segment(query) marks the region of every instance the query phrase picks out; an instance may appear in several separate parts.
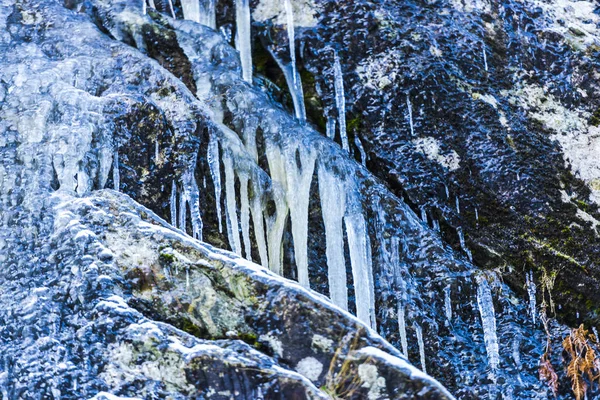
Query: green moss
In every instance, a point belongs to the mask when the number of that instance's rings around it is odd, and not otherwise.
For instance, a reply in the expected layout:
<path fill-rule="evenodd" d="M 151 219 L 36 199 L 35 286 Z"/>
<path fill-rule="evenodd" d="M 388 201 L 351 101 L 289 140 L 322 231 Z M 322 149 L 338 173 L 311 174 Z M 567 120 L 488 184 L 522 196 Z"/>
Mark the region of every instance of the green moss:
<path fill-rule="evenodd" d="M 203 338 L 204 338 L 203 331 L 189 319 L 187 318 L 182 318 L 180 325 L 180 328 L 187 333 L 188 333 L 196 337 Z"/>
<path fill-rule="evenodd" d="M 589 119 L 588 123 L 593 126 L 600 126 L 600 108 L 598 108 Z"/>
<path fill-rule="evenodd" d="M 172 254 L 168 253 L 161 253 L 159 256 L 159 260 L 161 263 L 170 264 L 171 264 L 177 261 L 176 257 Z"/>

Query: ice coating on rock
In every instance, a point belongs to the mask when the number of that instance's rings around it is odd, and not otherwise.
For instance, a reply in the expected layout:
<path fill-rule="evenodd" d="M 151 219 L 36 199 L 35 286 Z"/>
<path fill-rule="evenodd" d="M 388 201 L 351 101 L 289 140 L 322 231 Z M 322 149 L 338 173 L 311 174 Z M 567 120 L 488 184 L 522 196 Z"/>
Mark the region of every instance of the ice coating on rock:
<path fill-rule="evenodd" d="M 237 31 L 236 38 L 236 48 L 239 52 L 242 66 L 242 75 L 244 80 L 249 83 L 252 83 L 253 70 L 252 63 L 251 36 L 251 20 L 249 0 L 236 0 L 236 27 Z"/>
<path fill-rule="evenodd" d="M 497 334 L 496 320 L 492 295 L 488 281 L 483 277 L 477 277 L 477 301 L 482 323 L 485 345 L 488 358 L 488 363 L 492 375 L 494 375 L 499 366 L 499 348 Z"/>
<path fill-rule="evenodd" d="M 324 165 L 320 163 L 318 170 L 319 193 L 321 202 L 321 210 L 325 228 L 327 265 L 328 271 L 328 280 L 330 297 L 333 303 L 344 310 L 348 310 L 348 296 L 346 266 L 344 254 L 343 220 L 346 209 L 346 194 L 344 181 L 338 177 Z"/>
<path fill-rule="evenodd" d="M 298 280 L 301 285 L 305 287 L 310 287 L 308 268 L 307 239 L 308 241 L 308 213 L 310 190 L 317 155 L 314 150 L 300 147 L 290 149 L 286 157 L 286 168 L 285 166 L 287 185 L 288 189 L 295 192 L 287 196 L 291 220 L 291 226 L 294 244 L 294 251 L 296 264 L 298 271 Z"/>
<path fill-rule="evenodd" d="M 337 52 L 334 50 L 334 64 L 333 68 L 334 72 L 334 84 L 336 105 L 338 114 L 338 119 L 340 135 L 342 147 L 344 150 L 349 151 L 346 122 L 346 102 L 344 86 L 343 73 L 341 63 Z"/>

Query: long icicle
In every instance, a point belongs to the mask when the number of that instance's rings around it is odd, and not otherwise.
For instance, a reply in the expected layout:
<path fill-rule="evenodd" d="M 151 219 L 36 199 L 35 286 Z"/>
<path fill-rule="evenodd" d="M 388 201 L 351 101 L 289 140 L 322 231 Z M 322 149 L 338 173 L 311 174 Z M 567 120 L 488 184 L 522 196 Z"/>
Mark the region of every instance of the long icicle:
<path fill-rule="evenodd" d="M 242 65 L 242 75 L 244 80 L 249 83 L 252 83 L 252 74 L 253 76 L 252 65 L 251 38 L 251 17 L 250 13 L 249 0 L 236 0 L 236 25 L 237 29 L 236 48 L 239 51 Z"/>
<path fill-rule="evenodd" d="M 302 123 L 304 123 L 306 119 L 306 113 L 302 85 L 299 77 L 295 77 L 298 83 L 294 83 L 294 74 L 298 74 L 292 66 L 293 65 L 287 65 L 269 48 L 268 50 L 284 74 L 292 99 L 296 118 Z"/>
<path fill-rule="evenodd" d="M 225 192 L 228 235 L 229 241 L 232 251 L 241 256 L 242 254 L 237 213 L 237 209 L 235 187 L 235 177 L 233 165 L 233 161 L 230 154 L 228 152 L 224 152 L 223 157 L 223 161 L 225 176 Z"/>
<path fill-rule="evenodd" d="M 495 373 L 498 367 L 499 361 L 499 348 L 496 330 L 496 321 L 492 295 L 491 290 L 487 281 L 484 277 L 479 276 L 476 280 L 477 282 L 477 299 L 478 307 L 480 312 L 483 330 L 486 350 L 488 357 L 488 363 L 491 370 L 491 376 L 494 381 L 495 379 Z"/>
<path fill-rule="evenodd" d="M 177 225 L 177 187 L 174 179 L 172 182 L 172 186 L 170 199 L 170 203 L 171 225 L 174 227 L 178 226 Z"/>
<path fill-rule="evenodd" d="M 308 212 L 310 192 L 310 188 L 314 171 L 316 156 L 315 150 L 306 151 L 303 147 L 299 147 L 288 154 L 286 158 L 287 162 L 286 169 L 287 187 L 294 190 L 294 194 L 287 197 L 290 211 L 292 232 L 296 265 L 298 270 L 298 280 L 301 285 L 305 287 L 310 287 L 308 268 L 308 255 L 307 250 L 308 228 Z M 297 154 L 301 165 L 298 165 L 296 154 Z"/>
<path fill-rule="evenodd" d="M 199 0 L 180 0 L 181 5 L 183 13 L 184 19 L 189 20 L 200 23 L 200 5 Z"/>
<path fill-rule="evenodd" d="M 348 310 L 348 296 L 346 266 L 344 254 L 343 227 L 343 218 L 346 210 L 345 187 L 344 183 L 321 163 L 318 168 L 319 196 L 320 194 L 322 216 L 324 221 L 326 241 L 326 253 L 328 269 L 328 280 L 330 297 L 333 303 L 344 310 Z"/>
<path fill-rule="evenodd" d="M 253 186 L 253 197 L 251 201 L 251 213 L 254 229 L 255 236 L 259 253 L 260 260 L 263 267 L 268 268 L 269 266 L 267 248 L 267 244 L 265 238 L 264 219 L 261 199 L 259 193 L 262 193 L 257 186 Z M 257 180 L 252 180 L 251 182 L 259 181 Z"/>
<path fill-rule="evenodd" d="M 287 198 L 286 200 L 287 183 L 284 158 L 279 148 L 271 144 L 267 143 L 266 150 L 266 154 L 271 175 L 272 181 L 272 193 L 276 211 L 275 216 L 268 219 L 267 235 L 268 239 L 268 246 L 269 268 L 274 272 L 281 275 L 282 271 L 282 242 L 288 211 Z"/>
<path fill-rule="evenodd" d="M 113 160 L 113 180 L 114 190 L 119 191 L 120 185 L 119 161 L 119 158 L 118 149 L 114 151 Z"/>
<path fill-rule="evenodd" d="M 215 0 L 200 0 L 200 23 L 213 29 L 216 29 L 216 7 Z"/>
<path fill-rule="evenodd" d="M 246 172 L 238 172 L 238 177 L 240 184 L 240 220 L 241 224 L 245 258 L 252 262 L 250 233 L 250 211 L 248 187 L 249 177 Z"/>
<path fill-rule="evenodd" d="M 349 147 L 347 135 L 346 120 L 346 105 L 343 75 L 341 64 L 338 53 L 334 51 L 334 84 L 336 104 L 338 112 L 338 118 L 341 140 L 343 149 L 349 152 Z"/>
<path fill-rule="evenodd" d="M 199 189 L 194 174 L 194 170 L 183 173 L 183 185 L 190 210 L 192 229 L 192 236 L 198 240 L 202 240 L 203 223 L 200 208 L 200 198 Z"/>
<path fill-rule="evenodd" d="M 220 167 L 219 144 L 215 137 L 215 133 L 210 135 L 207 153 L 207 158 L 211 176 L 213 182 L 215 193 L 216 210 L 218 223 L 219 232 L 223 233 L 222 220 L 221 197 L 222 191 L 222 187 Z"/>

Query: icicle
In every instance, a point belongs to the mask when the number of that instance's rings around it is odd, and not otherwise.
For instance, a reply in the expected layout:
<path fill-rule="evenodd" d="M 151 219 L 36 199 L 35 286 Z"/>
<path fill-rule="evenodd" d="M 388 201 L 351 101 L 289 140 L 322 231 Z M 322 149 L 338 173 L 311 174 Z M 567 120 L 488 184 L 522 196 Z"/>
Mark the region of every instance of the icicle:
<path fill-rule="evenodd" d="M 198 240 L 202 240 L 202 235 L 203 223 L 200 208 L 200 198 L 199 189 L 193 171 L 188 171 L 183 174 L 182 181 L 185 194 L 190 210 L 192 229 L 192 236 Z"/>
<path fill-rule="evenodd" d="M 513 340 L 513 346 L 512 353 L 513 359 L 518 370 L 520 370 L 522 366 L 521 362 L 520 353 L 520 345 L 519 336 L 517 335 L 516 334 Z"/>
<path fill-rule="evenodd" d="M 413 119 L 412 106 L 409 95 L 407 94 L 406 102 L 407 104 L 408 114 L 411 136 L 414 136 L 414 128 Z"/>
<path fill-rule="evenodd" d="M 361 158 L 361 164 L 366 167 L 367 156 L 361 141 L 358 135 L 355 135 L 354 141 L 355 139 L 355 144 L 359 150 L 359 151 Z"/>
<path fill-rule="evenodd" d="M 255 118 L 246 117 L 244 123 L 243 132 L 244 144 L 247 151 L 252 157 L 255 162 L 258 163 L 258 153 L 256 141 L 257 122 Z"/>
<path fill-rule="evenodd" d="M 118 150 L 114 150 L 113 163 L 113 178 L 114 190 L 119 191 L 120 185 L 119 161 L 119 157 Z"/>
<path fill-rule="evenodd" d="M 450 199 L 450 196 L 448 187 L 445 183 L 444 185 L 446 197 L 448 199 Z"/>
<path fill-rule="evenodd" d="M 308 237 L 308 213 L 310 189 L 316 158 L 316 153 L 311 149 L 309 153 L 303 147 L 299 147 L 286 157 L 287 164 L 286 167 L 287 187 L 294 190 L 293 195 L 288 196 L 288 204 L 290 211 L 292 233 L 294 245 L 294 251 L 296 264 L 298 271 L 298 280 L 301 285 L 305 287 L 310 287 L 308 269 L 307 241 Z"/>
<path fill-rule="evenodd" d="M 475 213 L 476 221 L 479 221 L 478 209 L 476 207 L 475 209 Z"/>
<path fill-rule="evenodd" d="M 488 72 L 487 53 L 486 55 L 485 45 L 483 45 L 483 49 L 482 50 L 483 54 L 484 66 L 486 72 Z"/>
<path fill-rule="evenodd" d="M 457 196 L 455 200 L 456 206 L 457 215 L 458 214 L 460 214 L 460 210 L 459 197 Z"/>
<path fill-rule="evenodd" d="M 147 13 L 147 7 L 146 0 L 142 0 L 142 7 L 143 15 L 146 15 Z"/>
<path fill-rule="evenodd" d="M 177 226 L 177 189 L 175 181 L 173 179 L 172 183 L 172 187 L 170 199 L 171 226 L 175 227 Z"/>
<path fill-rule="evenodd" d="M 173 19 L 176 19 L 176 14 L 175 16 L 174 8 L 172 2 L 172 0 L 167 0 L 169 8 L 169 10 Z"/>
<path fill-rule="evenodd" d="M 250 13 L 249 0 L 236 0 L 236 26 L 237 30 L 236 43 L 236 48 L 239 52 L 242 66 L 243 78 L 247 83 L 252 83 L 252 77 L 253 73 L 252 68 L 251 37 L 251 17 Z"/>
<path fill-rule="evenodd" d="M 334 50 L 334 82 L 336 105 L 338 112 L 338 119 L 340 131 L 340 135 L 343 149 L 349 152 L 346 124 L 346 103 L 342 68 L 338 54 Z"/>
<path fill-rule="evenodd" d="M 444 289 L 445 299 L 444 303 L 445 305 L 445 315 L 447 320 L 448 326 L 450 326 L 452 319 L 452 313 L 451 292 L 451 285 L 449 283 Z"/>
<path fill-rule="evenodd" d="M 255 236 L 259 253 L 260 260 L 263 267 L 267 268 L 269 267 L 267 251 L 267 245 L 265 239 L 265 234 L 263 214 L 261 202 L 259 195 L 260 192 L 256 186 L 255 186 L 253 191 L 254 195 L 251 202 L 251 213 L 254 229 Z"/>
<path fill-rule="evenodd" d="M 222 162 L 223 161 L 225 176 L 225 190 L 228 238 L 232 251 L 241 256 L 242 254 L 237 213 L 237 209 L 235 187 L 235 176 L 233 166 L 233 161 L 230 154 L 224 151 Z"/>
<path fill-rule="evenodd" d="M 287 65 L 269 48 L 268 50 L 284 74 L 285 79 L 291 94 L 296 118 L 303 124 L 306 120 L 306 114 L 303 91 L 299 76 L 296 76 L 297 72 L 291 64 Z"/>
<path fill-rule="evenodd" d="M 216 210 L 219 232 L 223 233 L 222 221 L 221 198 L 222 187 L 221 180 L 219 146 L 218 142 L 212 133 L 210 136 L 207 153 L 207 158 L 210 170 L 212 180 L 214 185 L 215 193 Z"/>
<path fill-rule="evenodd" d="M 405 314 L 405 310 L 403 305 L 399 300 L 398 305 L 398 320 L 400 337 L 402 350 L 403 355 L 408 359 L 408 347 L 406 327 Z"/>
<path fill-rule="evenodd" d="M 348 310 L 348 297 L 346 267 L 344 252 L 343 229 L 343 219 L 346 209 L 346 194 L 344 182 L 338 178 L 322 164 L 320 164 L 318 170 L 319 193 L 321 202 L 321 210 L 325 228 L 326 242 L 326 253 L 328 269 L 328 280 L 330 297 L 333 303 L 344 310 Z"/>
<path fill-rule="evenodd" d="M 496 328 L 496 321 L 492 295 L 489 285 L 486 279 L 482 277 L 477 277 L 477 300 L 482 322 L 484 336 L 484 340 L 488 357 L 488 362 L 493 380 L 495 380 L 495 371 L 497 370 L 499 362 L 499 349 Z"/>
<path fill-rule="evenodd" d="M 460 245 L 462 250 L 466 253 L 469 260 L 470 261 L 472 262 L 472 255 L 471 251 L 467 248 L 465 241 L 464 236 L 462 229 L 463 228 L 457 228 L 457 231 L 459 238 Z"/>
<path fill-rule="evenodd" d="M 179 214 L 178 212 L 179 217 L 178 228 L 184 232 L 186 232 L 187 220 L 186 222 L 187 212 L 187 204 L 188 200 L 184 189 L 180 192 L 179 203 Z"/>
<path fill-rule="evenodd" d="M 200 23 L 213 29 L 216 29 L 216 5 L 215 0 L 200 0 Z"/>
<path fill-rule="evenodd" d="M 200 5 L 199 0 L 180 0 L 181 5 L 184 19 L 193 21 L 199 23 L 200 21 Z"/>
<path fill-rule="evenodd" d="M 326 134 L 331 140 L 335 140 L 336 120 L 333 118 L 328 116 L 327 118 L 326 129 Z"/>
<path fill-rule="evenodd" d="M 288 213 L 288 208 L 285 195 L 287 186 L 287 181 L 285 167 L 285 161 L 279 149 L 273 145 L 267 144 L 266 149 L 266 153 L 272 180 L 272 192 L 276 210 L 275 216 L 268 219 L 267 236 L 269 264 L 269 268 L 274 272 L 281 275 L 282 269 L 282 242 L 285 225 Z"/>
<path fill-rule="evenodd" d="M 427 223 L 427 213 L 425 207 L 421 207 L 420 210 L 421 215 L 421 219 L 426 225 Z"/>
<path fill-rule="evenodd" d="M 292 65 L 294 86 L 297 86 L 297 68 L 296 64 L 295 41 L 295 33 L 293 9 L 292 5 L 291 0 L 284 0 L 285 8 L 287 23 L 287 32 L 289 44 L 290 56 L 291 63 Z"/>
<path fill-rule="evenodd" d="M 535 325 L 536 321 L 536 287 L 533 275 L 533 271 L 529 271 L 526 275 L 526 284 L 527 290 L 529 297 L 529 306 L 530 312 L 532 319 L 533 324 Z"/>
<path fill-rule="evenodd" d="M 148 0 L 149 5 L 152 9 L 156 10 L 156 6 L 154 0 Z"/>
<path fill-rule="evenodd" d="M 355 290 L 357 317 L 375 329 L 376 322 L 374 309 L 373 286 L 371 266 L 369 255 L 369 239 L 366 225 L 364 217 L 360 212 L 345 216 L 345 222 L 348 240 Z"/>
<path fill-rule="evenodd" d="M 427 373 L 426 368 L 425 350 L 424 345 L 422 329 L 416 322 L 414 325 L 415 332 L 416 332 L 419 349 L 421 368 L 424 373 Z"/>
<path fill-rule="evenodd" d="M 250 230 L 250 211 L 248 187 L 249 176 L 244 172 L 238 174 L 238 178 L 240 182 L 240 217 L 245 258 L 252 261 L 251 251 Z"/>

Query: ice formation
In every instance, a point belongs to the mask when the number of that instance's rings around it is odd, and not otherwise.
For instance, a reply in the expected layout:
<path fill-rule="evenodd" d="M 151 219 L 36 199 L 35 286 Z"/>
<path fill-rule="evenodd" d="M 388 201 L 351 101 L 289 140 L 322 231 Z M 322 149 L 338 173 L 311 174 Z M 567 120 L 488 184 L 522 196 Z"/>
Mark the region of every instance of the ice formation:
<path fill-rule="evenodd" d="M 415 331 L 417 338 L 420 358 L 421 368 L 423 372 L 427 373 L 426 368 L 425 347 L 424 345 L 423 334 L 421 326 L 415 323 L 414 326 Z"/>
<path fill-rule="evenodd" d="M 536 313 L 537 315 L 536 306 L 536 287 L 533 275 L 533 271 L 529 271 L 526 275 L 526 286 L 529 298 L 529 309 L 531 316 L 534 326 L 536 322 Z"/>
<path fill-rule="evenodd" d="M 185 19 L 200 23 L 200 0 L 180 0 L 184 18 Z"/>
<path fill-rule="evenodd" d="M 333 303 L 346 311 L 348 308 L 348 301 L 346 267 L 344 253 L 343 230 L 343 218 L 346 210 L 345 187 L 344 182 L 323 165 L 319 165 L 318 172 L 319 191 L 321 202 L 321 209 L 325 227 L 326 239 L 326 252 L 328 271 L 328 278 L 330 297 Z"/>
<path fill-rule="evenodd" d="M 224 168 L 225 180 L 225 188 L 227 233 L 229 241 L 232 251 L 241 256 L 242 252 L 239 231 L 235 185 L 235 176 L 232 155 L 225 151 L 224 151 L 222 159 Z"/>
<path fill-rule="evenodd" d="M 237 30 L 236 41 L 236 48 L 239 52 L 242 66 L 242 75 L 244 80 L 249 83 L 252 83 L 252 78 L 253 74 L 252 63 L 251 36 L 251 18 L 249 0 L 236 0 L 236 26 Z"/>
<path fill-rule="evenodd" d="M 349 147 L 347 135 L 346 120 L 346 103 L 342 68 L 338 53 L 334 50 L 334 84 L 336 105 L 338 113 L 338 119 L 340 135 L 342 147 L 344 150 L 349 151 Z"/>
<path fill-rule="evenodd" d="M 113 180 L 114 190 L 119 191 L 120 186 L 120 182 L 119 161 L 119 155 L 118 150 L 114 150 L 113 161 Z"/>
<path fill-rule="evenodd" d="M 270 48 L 269 50 L 270 54 L 276 62 L 283 73 L 291 95 L 294 108 L 295 115 L 299 122 L 303 124 L 306 120 L 306 112 L 304 100 L 304 96 L 301 81 L 297 71 L 297 68 L 295 64 L 295 60 L 289 64 L 285 64 Z"/>
<path fill-rule="evenodd" d="M 482 323 L 485 345 L 488 358 L 488 363 L 493 377 L 499 365 L 499 349 L 496 326 L 496 320 L 492 295 L 488 281 L 483 277 L 477 277 L 477 301 Z"/>
<path fill-rule="evenodd" d="M 298 281 L 302 286 L 309 287 L 307 244 L 308 234 L 308 213 L 310 190 L 316 159 L 316 154 L 313 149 L 307 149 L 302 147 L 298 147 L 287 154 L 285 167 L 286 173 L 287 187 L 295 192 L 288 197 L 288 203 L 291 220 L 295 259 L 298 271 Z"/>
<path fill-rule="evenodd" d="M 223 232 L 222 225 L 222 220 L 221 197 L 222 189 L 220 165 L 219 144 L 214 134 L 211 135 L 208 146 L 207 155 L 207 159 L 209 166 L 210 172 L 214 187 L 215 194 L 216 210 L 217 215 L 219 232 Z"/>

